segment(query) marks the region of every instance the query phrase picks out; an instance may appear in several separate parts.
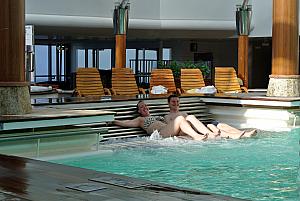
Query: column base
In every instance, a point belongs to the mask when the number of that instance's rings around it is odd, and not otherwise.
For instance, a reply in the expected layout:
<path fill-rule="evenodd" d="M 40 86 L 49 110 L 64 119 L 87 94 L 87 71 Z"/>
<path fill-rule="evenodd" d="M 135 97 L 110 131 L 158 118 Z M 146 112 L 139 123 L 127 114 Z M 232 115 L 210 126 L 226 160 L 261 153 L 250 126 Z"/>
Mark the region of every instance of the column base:
<path fill-rule="evenodd" d="M 269 76 L 270 78 L 267 93 L 266 95 L 268 96 L 283 97 L 299 97 L 300 95 L 300 75 L 271 75 Z"/>
<path fill-rule="evenodd" d="M 31 104 L 30 94 L 29 91 L 28 86 L 4 86 L 6 87 L 0 86 L 0 115 L 20 115 L 28 113 L 30 113 L 32 109 Z"/>

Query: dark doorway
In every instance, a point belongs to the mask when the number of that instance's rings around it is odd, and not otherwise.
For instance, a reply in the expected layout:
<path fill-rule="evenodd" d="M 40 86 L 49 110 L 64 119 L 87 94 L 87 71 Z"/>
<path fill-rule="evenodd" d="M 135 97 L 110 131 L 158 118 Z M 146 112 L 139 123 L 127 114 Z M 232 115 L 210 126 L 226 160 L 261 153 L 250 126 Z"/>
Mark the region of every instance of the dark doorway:
<path fill-rule="evenodd" d="M 252 68 L 250 69 L 249 76 L 249 80 L 251 80 L 249 83 L 249 88 L 262 88 L 266 89 L 268 87 L 269 77 L 270 73 L 271 75 L 272 65 L 272 43 L 271 38 L 264 38 L 262 39 L 254 39 L 251 41 L 252 47 L 252 57 L 251 55 L 252 63 Z"/>
<path fill-rule="evenodd" d="M 194 53 L 194 61 L 195 63 L 199 63 L 203 62 L 203 64 L 208 66 L 210 70 L 210 73 L 204 78 L 206 83 L 206 85 L 210 85 L 214 82 L 213 81 L 212 75 L 214 75 L 213 68 L 213 53 L 209 52 L 197 52 L 199 53 Z"/>

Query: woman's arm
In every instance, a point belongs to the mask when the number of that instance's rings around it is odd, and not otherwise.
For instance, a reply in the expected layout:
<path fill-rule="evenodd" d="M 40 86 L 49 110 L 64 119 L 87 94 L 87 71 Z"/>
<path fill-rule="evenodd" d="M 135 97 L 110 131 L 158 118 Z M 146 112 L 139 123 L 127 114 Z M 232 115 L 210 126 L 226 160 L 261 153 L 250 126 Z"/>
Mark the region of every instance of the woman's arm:
<path fill-rule="evenodd" d="M 141 127 L 142 123 L 141 125 L 142 118 L 140 117 L 138 117 L 132 120 L 125 120 L 121 121 L 119 120 L 115 120 L 114 119 L 113 124 L 118 125 L 124 127 Z"/>

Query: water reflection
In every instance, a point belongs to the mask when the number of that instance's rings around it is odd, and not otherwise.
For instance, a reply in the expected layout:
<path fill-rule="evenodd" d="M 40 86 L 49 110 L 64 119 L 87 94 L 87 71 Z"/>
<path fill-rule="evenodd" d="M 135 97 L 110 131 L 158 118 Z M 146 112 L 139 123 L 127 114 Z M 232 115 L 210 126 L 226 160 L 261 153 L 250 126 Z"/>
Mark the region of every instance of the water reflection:
<path fill-rule="evenodd" d="M 21 158 L 11 156 L 1 155 L 0 156 L 0 189 L 6 192 L 8 192 L 19 195 L 27 195 L 28 180 L 28 176 L 26 172 L 26 160 Z"/>

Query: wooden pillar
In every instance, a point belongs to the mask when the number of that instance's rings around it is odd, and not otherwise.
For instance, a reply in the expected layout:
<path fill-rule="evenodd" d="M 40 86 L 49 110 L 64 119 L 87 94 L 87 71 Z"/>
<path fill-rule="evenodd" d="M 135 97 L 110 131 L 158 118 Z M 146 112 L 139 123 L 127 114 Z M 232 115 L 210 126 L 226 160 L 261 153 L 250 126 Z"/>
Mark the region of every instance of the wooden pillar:
<path fill-rule="evenodd" d="M 244 86 L 248 88 L 248 44 L 249 39 L 248 35 L 239 35 L 238 40 L 238 77 L 242 79 L 244 84 Z"/>
<path fill-rule="evenodd" d="M 0 8 L 0 74 L 1 72 L 0 81 L 0 114 L 21 114 L 31 112 L 30 98 L 28 84 L 25 80 L 25 43 L 24 39 L 25 19 L 25 0 L 2 0 Z"/>
<path fill-rule="evenodd" d="M 115 67 L 118 68 L 125 68 L 126 66 L 126 35 L 124 34 L 120 35 L 118 34 L 116 35 L 115 36 L 116 40 L 115 51 Z"/>
<path fill-rule="evenodd" d="M 300 96 L 300 87 L 299 64 L 299 51 L 298 53 L 299 45 L 299 30 L 298 26 L 299 20 L 298 8 L 299 0 L 273 0 L 273 18 L 272 41 L 272 74 L 270 77 L 267 96 L 283 96 L 287 97 L 292 96 Z"/>
<path fill-rule="evenodd" d="M 298 40 L 299 36 L 298 25 L 298 0 L 273 0 L 273 25 L 272 44 L 273 48 L 272 63 L 272 75 L 295 75 L 299 74 L 299 68 L 298 61 L 299 63 L 298 52 L 299 44 Z"/>

